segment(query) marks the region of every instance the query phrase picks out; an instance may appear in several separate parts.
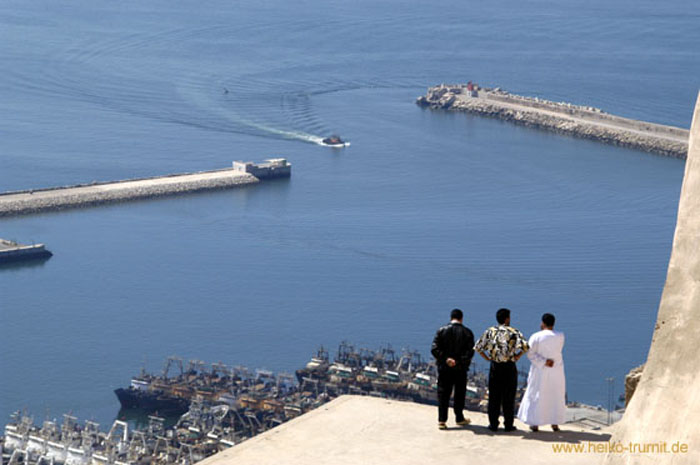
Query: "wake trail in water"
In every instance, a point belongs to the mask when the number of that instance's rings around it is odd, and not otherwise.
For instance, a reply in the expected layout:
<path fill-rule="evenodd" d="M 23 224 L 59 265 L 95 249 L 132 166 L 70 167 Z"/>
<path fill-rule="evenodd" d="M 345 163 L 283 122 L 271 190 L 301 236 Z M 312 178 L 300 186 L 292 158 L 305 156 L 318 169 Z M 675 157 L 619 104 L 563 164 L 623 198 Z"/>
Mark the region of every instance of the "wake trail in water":
<path fill-rule="evenodd" d="M 236 28 L 229 25 L 217 25 L 196 29 L 179 28 L 146 33 L 137 33 L 72 45 L 60 53 L 53 54 L 35 68 L 25 67 L 23 71 L 10 69 L 3 80 L 6 84 L 52 97 L 61 96 L 92 103 L 123 113 L 164 122 L 209 130 L 296 141 L 323 146 L 323 140 L 333 132 L 319 115 L 316 97 L 334 93 L 366 89 L 402 87 L 404 83 L 369 79 L 349 63 L 333 62 L 334 58 L 321 54 L 301 62 L 291 62 L 275 58 L 258 72 L 237 72 L 235 64 L 219 66 L 212 75 L 200 73 L 210 62 L 192 57 L 188 70 L 179 64 L 154 66 L 160 54 L 167 53 L 177 44 L 224 41 L 228 49 L 235 50 L 240 37 L 262 28 L 278 31 L 286 30 L 292 40 L 318 25 L 296 20 L 288 24 L 259 24 Z M 232 62 L 245 59 L 233 55 Z M 349 25 L 337 24 L 341 28 Z"/>

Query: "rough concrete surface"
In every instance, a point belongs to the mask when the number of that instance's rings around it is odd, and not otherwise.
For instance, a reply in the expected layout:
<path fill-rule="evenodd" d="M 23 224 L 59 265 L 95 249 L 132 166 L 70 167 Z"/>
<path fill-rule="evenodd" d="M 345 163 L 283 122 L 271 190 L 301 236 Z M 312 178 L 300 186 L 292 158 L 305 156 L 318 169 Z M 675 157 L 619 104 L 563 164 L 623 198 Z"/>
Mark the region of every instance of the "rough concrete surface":
<path fill-rule="evenodd" d="M 562 426 L 562 432 L 555 433 L 546 428 L 538 433 L 529 432 L 521 422 L 515 422 L 520 431 L 493 433 L 487 429 L 488 419 L 484 413 L 467 412 L 473 424 L 464 428 L 455 426 L 451 417 L 446 431 L 437 430 L 437 407 L 361 396 L 343 396 L 315 410 L 202 461 L 197 465 L 273 465 L 344 465 L 375 464 L 430 465 L 458 463 L 476 465 L 517 463 L 530 465 L 587 464 L 599 460 L 601 453 L 553 453 L 553 445 L 558 444 L 605 444 L 610 435 L 605 432 Z"/>
<path fill-rule="evenodd" d="M 512 94 L 498 89 L 480 88 L 475 97 L 462 85 L 441 85 L 429 88 L 427 94 L 416 99 L 418 104 L 436 109 L 467 112 L 500 119 L 522 125 L 593 140 L 614 145 L 628 147 L 677 158 L 685 158 L 687 151 L 688 131 L 685 129 L 635 120 L 605 113 L 599 109 L 560 102 L 555 102 Z"/>
<path fill-rule="evenodd" d="M 689 148 L 680 200 L 672 252 L 651 346 L 640 382 L 622 420 L 615 428 L 614 440 L 624 443 L 650 443 L 664 441 L 670 444 L 677 442 L 688 444 L 689 451 L 684 454 L 657 454 L 649 455 L 609 454 L 605 464 L 700 464 L 700 352 L 698 345 L 700 338 L 700 94 L 695 109 L 690 134 Z"/>
<path fill-rule="evenodd" d="M 625 377 L 625 406 L 629 405 L 641 377 L 644 369 L 644 365 L 641 365 L 631 370 Z"/>
<path fill-rule="evenodd" d="M 213 171 L 164 176 L 151 178 L 55 188 L 24 191 L 0 194 L 0 217 L 25 214 L 86 206 L 194 192 L 229 188 L 260 182 L 254 176 L 229 169 Z"/>

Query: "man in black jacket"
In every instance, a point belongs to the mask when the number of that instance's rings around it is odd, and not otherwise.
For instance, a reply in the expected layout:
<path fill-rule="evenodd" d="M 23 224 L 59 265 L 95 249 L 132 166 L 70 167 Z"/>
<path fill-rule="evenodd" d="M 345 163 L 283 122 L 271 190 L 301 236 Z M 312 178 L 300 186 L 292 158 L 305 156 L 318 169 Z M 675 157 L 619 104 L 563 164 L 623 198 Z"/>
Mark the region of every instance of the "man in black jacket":
<path fill-rule="evenodd" d="M 470 420 L 464 417 L 463 412 L 465 401 L 467 378 L 467 374 L 474 352 L 474 337 L 471 330 L 462 325 L 463 317 L 462 310 L 455 309 L 451 311 L 451 323 L 440 328 L 437 332 L 432 343 L 431 352 L 436 359 L 438 371 L 438 393 L 439 410 L 438 427 L 445 430 L 450 398 L 454 387 L 454 408 L 456 423 L 461 426 L 470 424 Z"/>

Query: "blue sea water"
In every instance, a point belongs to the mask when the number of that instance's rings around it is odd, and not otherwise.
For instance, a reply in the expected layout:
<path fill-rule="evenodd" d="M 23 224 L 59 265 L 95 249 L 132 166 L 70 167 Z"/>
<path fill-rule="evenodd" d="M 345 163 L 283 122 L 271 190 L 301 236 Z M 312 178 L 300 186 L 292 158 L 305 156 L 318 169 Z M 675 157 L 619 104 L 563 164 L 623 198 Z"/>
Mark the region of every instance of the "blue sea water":
<path fill-rule="evenodd" d="M 684 162 L 524 128 L 493 120 L 421 109 L 413 102 L 429 85 L 470 80 L 528 95 L 600 107 L 609 112 L 687 128 L 700 82 L 700 8 L 696 1 L 478 2 L 355 1 L 169 2 L 58 2 L 5 0 L 0 9 L 0 191 L 220 168 L 235 160 L 285 156 L 295 165 L 292 179 L 237 190 L 0 220 L 0 237 L 45 243 L 56 255 L 43 264 L 0 269 L 0 425 L 14 409 L 26 408 L 39 419 L 68 412 L 109 424 L 119 408 L 113 389 L 126 385 L 143 364 L 157 371 L 167 355 L 290 371 L 303 365 L 320 343 L 334 348 L 344 338 L 372 348 L 385 343 L 427 351 L 434 331 L 456 305 L 465 311 L 467 324 L 478 334 L 493 323 L 497 307 L 513 309 L 513 324 L 528 335 L 538 329 L 540 314 L 552 311 L 568 338 L 565 352 L 569 399 L 604 405 L 610 376 L 620 393 L 625 372 L 645 360 L 667 267 Z M 335 151 L 312 142 L 335 131 L 353 142 L 350 148 Z"/>

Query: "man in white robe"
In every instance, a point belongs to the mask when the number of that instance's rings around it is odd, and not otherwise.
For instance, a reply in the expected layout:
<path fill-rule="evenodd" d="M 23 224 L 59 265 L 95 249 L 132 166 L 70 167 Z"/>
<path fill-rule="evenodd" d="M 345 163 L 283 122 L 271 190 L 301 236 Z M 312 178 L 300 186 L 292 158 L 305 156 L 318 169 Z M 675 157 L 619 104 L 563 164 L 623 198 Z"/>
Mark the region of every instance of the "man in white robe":
<path fill-rule="evenodd" d="M 529 425 L 532 431 L 538 431 L 538 426 L 550 424 L 555 432 L 559 430 L 558 425 L 564 422 L 566 410 L 565 399 L 566 386 L 562 351 L 564 344 L 564 334 L 554 331 L 555 316 L 546 312 L 542 318 L 541 331 L 534 333 L 529 340 L 530 350 L 526 353 L 531 363 L 528 379 L 528 383 L 517 415 L 520 420 Z"/>

